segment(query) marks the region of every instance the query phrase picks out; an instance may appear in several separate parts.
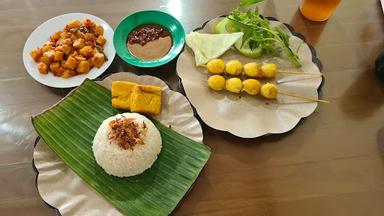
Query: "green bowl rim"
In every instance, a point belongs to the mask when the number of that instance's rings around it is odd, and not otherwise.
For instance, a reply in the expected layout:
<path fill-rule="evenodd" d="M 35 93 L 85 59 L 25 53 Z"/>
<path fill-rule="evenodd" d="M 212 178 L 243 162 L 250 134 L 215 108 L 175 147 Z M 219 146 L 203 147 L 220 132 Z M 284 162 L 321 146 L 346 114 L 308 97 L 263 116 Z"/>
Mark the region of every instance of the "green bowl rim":
<path fill-rule="evenodd" d="M 182 50 L 184 46 L 185 42 L 185 31 L 181 23 L 174 17 L 168 13 L 156 10 L 141 10 L 143 11 L 138 11 L 128 15 L 121 20 L 117 26 L 114 31 L 113 42 L 114 47 L 118 56 L 122 59 L 127 63 L 134 66 L 144 68 L 152 68 L 156 67 L 161 66 L 168 63 L 174 59 Z M 126 20 L 132 18 L 130 17 L 136 16 L 142 14 L 147 13 L 158 13 L 164 16 L 169 18 L 174 22 L 176 27 L 176 31 L 180 31 L 181 37 L 176 37 L 177 40 L 174 39 L 174 32 L 169 29 L 168 25 L 164 25 L 163 23 L 147 23 L 150 24 L 155 24 L 160 25 L 166 28 L 172 35 L 172 46 L 168 53 L 161 58 L 153 61 L 146 61 L 138 58 L 131 53 L 127 48 L 129 55 L 128 57 L 133 58 L 131 59 L 127 59 L 127 55 L 124 54 L 119 51 L 116 46 L 117 41 L 116 32 L 120 32 L 118 30 Z M 135 29 L 138 25 L 131 29 Z M 136 59 L 133 62 L 132 59 Z"/>

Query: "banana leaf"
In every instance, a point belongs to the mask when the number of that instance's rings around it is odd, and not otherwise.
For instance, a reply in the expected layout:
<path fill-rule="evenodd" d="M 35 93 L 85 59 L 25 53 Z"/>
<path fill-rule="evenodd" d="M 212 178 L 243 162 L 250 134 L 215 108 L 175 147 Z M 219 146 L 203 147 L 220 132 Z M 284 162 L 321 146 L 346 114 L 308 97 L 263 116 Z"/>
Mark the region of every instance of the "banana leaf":
<path fill-rule="evenodd" d="M 195 181 L 210 156 L 210 150 L 208 146 L 196 142 L 153 120 L 155 126 L 160 130 L 163 146 L 158 158 L 152 167 L 139 175 L 131 177 L 121 178 L 108 175 L 96 162 L 92 150 L 92 140 L 99 126 L 104 119 L 121 112 L 111 106 L 111 95 L 110 91 L 90 80 L 86 80 L 83 84 L 73 91 L 66 97 L 52 108 L 32 118 L 32 122 L 37 132 L 47 144 L 64 162 L 70 168 L 86 182 L 123 213 L 127 215 L 167 215 L 172 212 Z"/>

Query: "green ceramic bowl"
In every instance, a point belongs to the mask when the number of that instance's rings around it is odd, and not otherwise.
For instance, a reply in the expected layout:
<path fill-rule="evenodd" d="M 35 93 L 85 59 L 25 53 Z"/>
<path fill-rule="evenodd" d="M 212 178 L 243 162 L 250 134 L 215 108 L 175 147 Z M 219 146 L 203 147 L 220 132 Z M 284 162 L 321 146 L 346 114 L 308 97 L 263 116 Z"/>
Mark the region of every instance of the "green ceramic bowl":
<path fill-rule="evenodd" d="M 135 66 L 147 68 L 160 66 L 165 64 L 169 62 L 177 56 L 181 51 L 184 45 L 185 41 L 185 33 L 183 28 L 179 21 L 172 16 L 166 13 L 159 11 L 154 11 L 150 10 L 148 11 L 141 11 L 130 15 L 124 18 L 119 24 L 115 30 L 114 34 L 113 43 L 117 54 L 125 61 L 130 64 Z M 159 59 L 149 61 L 140 59 L 131 54 L 126 45 L 129 33 L 137 27 L 144 24 L 157 24 L 167 28 L 172 35 L 173 44 L 169 52 L 164 56 Z"/>

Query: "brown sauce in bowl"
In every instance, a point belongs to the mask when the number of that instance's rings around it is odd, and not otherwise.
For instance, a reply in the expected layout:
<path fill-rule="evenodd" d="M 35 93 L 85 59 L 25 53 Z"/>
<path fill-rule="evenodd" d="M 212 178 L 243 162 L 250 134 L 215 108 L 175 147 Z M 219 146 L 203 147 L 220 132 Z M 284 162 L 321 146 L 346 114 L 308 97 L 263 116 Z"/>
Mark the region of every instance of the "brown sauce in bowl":
<path fill-rule="evenodd" d="M 127 47 L 130 52 L 135 56 L 143 60 L 154 60 L 158 59 L 162 57 L 168 53 L 172 46 L 172 37 L 170 32 L 164 27 L 160 25 L 152 24 L 143 25 L 138 27 L 131 32 L 128 36 L 127 43 Z"/>

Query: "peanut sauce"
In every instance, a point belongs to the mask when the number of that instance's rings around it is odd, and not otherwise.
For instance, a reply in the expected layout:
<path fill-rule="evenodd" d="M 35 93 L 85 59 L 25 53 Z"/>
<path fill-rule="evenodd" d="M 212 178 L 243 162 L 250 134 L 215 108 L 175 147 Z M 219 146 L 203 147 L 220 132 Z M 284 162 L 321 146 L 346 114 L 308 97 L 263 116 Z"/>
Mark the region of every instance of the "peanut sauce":
<path fill-rule="evenodd" d="M 168 53 L 172 46 L 172 40 L 171 33 L 164 27 L 160 25 L 152 24 L 143 25 L 138 27 L 131 32 L 128 36 L 127 43 L 127 47 L 132 54 L 137 57 L 143 60 L 155 60 L 160 58 Z"/>

